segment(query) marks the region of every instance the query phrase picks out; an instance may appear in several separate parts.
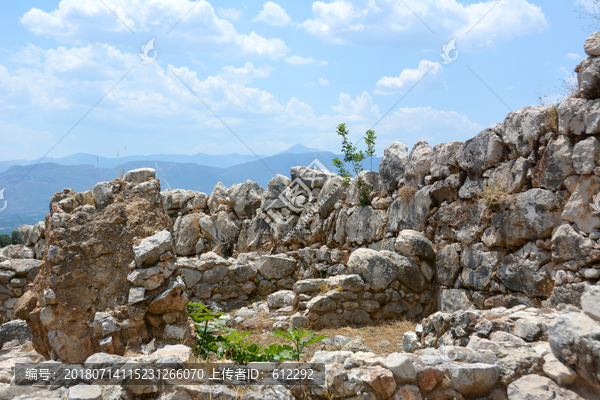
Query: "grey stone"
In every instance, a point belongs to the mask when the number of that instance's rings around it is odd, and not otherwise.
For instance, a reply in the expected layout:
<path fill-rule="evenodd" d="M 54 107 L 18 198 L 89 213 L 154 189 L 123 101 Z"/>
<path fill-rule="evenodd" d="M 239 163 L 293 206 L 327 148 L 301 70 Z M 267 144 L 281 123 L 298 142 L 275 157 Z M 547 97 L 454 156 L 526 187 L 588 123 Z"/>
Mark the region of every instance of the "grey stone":
<path fill-rule="evenodd" d="M 422 292 L 426 286 L 426 282 L 422 274 L 419 266 L 411 259 L 395 253 L 391 253 L 390 256 L 396 267 L 397 272 L 397 276 L 401 283 L 413 291 L 418 292 Z"/>
<path fill-rule="evenodd" d="M 393 191 L 396 187 L 398 183 L 398 180 L 403 178 L 406 166 L 408 162 L 408 148 L 404 143 L 398 142 L 393 142 L 384 148 L 384 154 L 379 166 L 379 170 L 382 177 L 387 186 L 388 191 Z"/>
<path fill-rule="evenodd" d="M 434 256 L 433 246 L 430 240 L 425 237 L 422 233 L 414 230 L 407 229 L 400 232 L 397 238 L 394 246 L 396 251 L 407 256 L 416 256 L 431 260 Z"/>
<path fill-rule="evenodd" d="M 500 253 L 497 251 L 485 251 L 485 247 L 482 243 L 478 243 L 465 247 L 462 251 L 460 258 L 460 263 L 462 267 L 461 280 L 464 286 L 479 290 L 486 290 L 490 284 L 492 274 L 500 259 Z"/>
<path fill-rule="evenodd" d="M 590 57 L 583 60 L 580 64 L 575 67 L 575 72 L 577 72 L 578 85 L 579 89 L 578 95 L 583 98 L 592 100 L 599 98 L 600 70 L 600 59 Z"/>
<path fill-rule="evenodd" d="M 508 386 L 507 390 L 508 400 L 550 400 L 554 399 L 569 400 L 584 400 L 575 393 L 567 389 L 559 387 L 551 379 L 534 374 L 524 376 L 513 382 Z"/>
<path fill-rule="evenodd" d="M 459 171 L 456 164 L 456 160 L 455 156 L 457 152 L 462 144 L 462 142 L 456 141 L 438 144 L 433 147 L 433 157 L 430 168 L 431 175 L 433 179 L 443 179 Z"/>
<path fill-rule="evenodd" d="M 550 252 L 543 249 L 537 248 L 533 242 L 529 242 L 518 251 L 512 254 L 505 256 L 497 267 L 497 275 L 507 288 L 512 290 L 521 292 L 533 297 L 549 297 L 553 287 L 551 276 L 544 266 L 550 261 Z"/>
<path fill-rule="evenodd" d="M 297 264 L 296 260 L 289 258 L 277 256 L 264 256 L 259 258 L 256 264 L 261 275 L 267 279 L 280 279 L 292 274 L 296 270 Z"/>
<path fill-rule="evenodd" d="M 499 366 L 480 363 L 466 364 L 448 364 L 448 370 L 450 377 L 450 386 L 465 396 L 478 395 L 483 395 L 494 387 L 498 382 L 500 375 L 500 371 Z"/>
<path fill-rule="evenodd" d="M 584 50 L 587 55 L 592 57 L 596 57 L 600 56 L 600 32 L 594 32 L 585 40 L 584 45 Z"/>
<path fill-rule="evenodd" d="M 111 316 L 108 312 L 96 312 L 94 318 L 94 331 L 99 334 L 103 336 L 116 332 L 121 330 L 121 324 L 118 323 L 115 318 Z"/>
<path fill-rule="evenodd" d="M 581 297 L 581 307 L 584 312 L 593 318 L 600 321 L 600 286 L 586 286 L 584 292 Z"/>
<path fill-rule="evenodd" d="M 492 172 L 487 184 L 490 187 L 498 186 L 504 189 L 505 193 L 509 194 L 521 191 L 528 182 L 527 173 L 531 166 L 530 162 L 526 158 L 520 157 L 518 159 L 514 159 L 502 164 Z"/>
<path fill-rule="evenodd" d="M 568 137 L 560 134 L 558 137 L 550 141 L 545 150 L 540 161 L 538 162 L 533 170 L 532 183 L 533 187 L 541 187 L 546 189 L 555 190 L 559 189 L 565 178 L 575 173 L 573 166 L 573 147 Z"/>
<path fill-rule="evenodd" d="M 350 241 L 359 245 L 364 245 L 382 239 L 383 235 L 383 231 L 386 224 L 386 212 L 382 210 L 375 210 L 370 206 L 366 206 L 364 207 L 357 207 L 352 213 L 347 220 L 345 229 L 347 236 Z"/>
<path fill-rule="evenodd" d="M 152 168 L 141 168 L 137 169 L 131 170 L 125 173 L 124 180 L 128 182 L 141 183 L 152 179 L 156 179 L 156 170 Z"/>
<path fill-rule="evenodd" d="M 382 364 L 386 368 L 393 372 L 395 378 L 402 382 L 410 382 L 415 381 L 418 373 L 417 369 L 412 362 L 408 357 L 402 354 L 398 353 L 392 353 L 386 357 Z"/>
<path fill-rule="evenodd" d="M 96 206 L 104 206 L 108 204 L 112 199 L 113 185 L 109 182 L 98 182 L 92 189 L 92 193 Z"/>
<path fill-rule="evenodd" d="M 508 209 L 499 211 L 495 217 L 495 224 L 503 241 L 509 246 L 523 246 L 527 241 L 547 238 L 551 236 L 553 228 L 560 223 L 562 209 L 556 194 L 549 190 L 534 188 L 522 193 L 517 194 L 512 198 Z"/>
<path fill-rule="evenodd" d="M 183 269 L 180 269 L 181 276 L 186 285 L 187 288 L 190 289 L 194 287 L 201 279 L 203 274 L 199 271 L 186 268 L 181 268 Z"/>
<path fill-rule="evenodd" d="M 460 168 L 470 173 L 480 174 L 487 169 L 497 164 L 502 160 L 504 152 L 504 143 L 494 130 L 487 128 L 473 138 L 468 140 L 462 144 L 456 155 L 456 159 Z"/>
<path fill-rule="evenodd" d="M 255 214 L 261 203 L 261 197 L 265 190 L 257 183 L 247 180 L 240 184 L 234 184 L 228 189 L 226 193 L 233 203 L 233 209 L 238 217 L 250 217 Z"/>
<path fill-rule="evenodd" d="M 599 374 L 600 356 L 600 324 L 585 314 L 581 313 L 570 312 L 565 314 L 560 315 L 551 322 L 548 333 L 549 342 L 553 353 L 557 359 L 576 371 L 578 375 L 583 377 L 592 383 L 596 388 L 600 386 Z"/>
<path fill-rule="evenodd" d="M 130 288 L 129 292 L 128 301 L 128 305 L 130 305 L 138 303 L 144 300 L 145 300 L 145 288 L 141 287 L 133 287 L 135 288 Z"/>
<path fill-rule="evenodd" d="M 161 255 L 168 251 L 173 252 L 174 250 L 172 237 L 170 231 L 164 230 L 142 240 L 139 245 L 132 247 L 135 255 L 135 263 L 139 268 L 145 264 L 150 264 L 158 260 Z"/>
<path fill-rule="evenodd" d="M 290 290 L 282 290 L 271 294 L 267 297 L 267 301 L 269 308 L 276 309 L 289 306 L 295 307 L 298 303 L 298 297 L 294 291 Z"/>
<path fill-rule="evenodd" d="M 409 155 L 404 174 L 404 179 L 405 183 L 415 186 L 419 186 L 423 184 L 424 177 L 430 174 L 430 168 L 433 158 L 433 150 L 426 140 L 418 140 L 414 145 Z"/>
<path fill-rule="evenodd" d="M 14 340 L 18 340 L 22 344 L 28 341 L 32 341 L 32 332 L 30 328 L 25 321 L 16 319 L 0 325 L 0 348 L 6 343 Z"/>
<path fill-rule="evenodd" d="M 504 143 L 508 145 L 510 150 L 510 158 L 513 159 L 520 157 L 528 157 L 541 135 L 546 132 L 545 125 L 548 111 L 546 106 L 527 106 L 518 110 L 508 114 L 502 123 L 498 124 L 497 129 L 501 130 Z"/>
<path fill-rule="evenodd" d="M 70 387 L 68 395 L 69 400 L 102 400 L 102 390 L 101 386 L 97 385 L 78 384 L 78 385 Z"/>
<path fill-rule="evenodd" d="M 597 138 L 592 136 L 575 144 L 572 155 L 573 165 L 576 173 L 584 175 L 591 174 L 596 166 L 596 161 L 600 155 L 600 142 Z"/>
<path fill-rule="evenodd" d="M 406 198 L 397 198 L 388 209 L 389 215 L 387 226 L 388 231 L 393 232 L 397 232 L 404 229 L 425 230 L 426 219 L 432 204 L 430 193 L 431 191 L 431 186 L 426 186 L 416 192 L 412 197 Z"/>
<path fill-rule="evenodd" d="M 234 264 L 229 267 L 229 277 L 235 282 L 244 282 L 249 280 L 255 277 L 258 273 L 258 269 L 254 263 L 249 263 L 247 264 Z"/>
<path fill-rule="evenodd" d="M 453 286 L 460 270 L 460 257 L 458 253 L 460 246 L 459 244 L 452 244 L 444 247 L 437 252 L 435 261 L 437 272 L 437 282 L 446 286 Z"/>
<path fill-rule="evenodd" d="M 380 291 L 386 288 L 397 276 L 397 271 L 396 267 L 392 261 L 378 252 L 370 249 L 361 248 L 354 251 L 350 256 L 347 267 L 350 273 L 357 274 L 370 284 L 372 290 Z"/>
<path fill-rule="evenodd" d="M 420 339 L 415 332 L 405 332 L 403 336 L 403 342 L 402 346 L 404 351 L 407 352 L 411 352 L 411 353 L 420 349 L 421 349 L 421 344 Z"/>
<path fill-rule="evenodd" d="M 582 176 L 577 182 L 576 186 L 563 210 L 561 217 L 562 219 L 576 224 L 578 228 L 589 234 L 600 227 L 600 214 L 594 212 L 591 206 L 594 202 L 595 197 L 600 191 L 600 177 L 596 176 Z"/>
<path fill-rule="evenodd" d="M 174 225 L 174 244 L 177 254 L 183 256 L 196 254 L 196 245 L 200 237 L 197 223 L 202 214 L 189 214 L 178 217 Z"/>
<path fill-rule="evenodd" d="M 472 302 L 468 298 L 466 294 L 465 290 L 459 289 L 444 289 L 439 292 L 439 303 L 440 311 L 447 313 L 451 313 L 460 310 L 467 310 L 472 307 Z"/>

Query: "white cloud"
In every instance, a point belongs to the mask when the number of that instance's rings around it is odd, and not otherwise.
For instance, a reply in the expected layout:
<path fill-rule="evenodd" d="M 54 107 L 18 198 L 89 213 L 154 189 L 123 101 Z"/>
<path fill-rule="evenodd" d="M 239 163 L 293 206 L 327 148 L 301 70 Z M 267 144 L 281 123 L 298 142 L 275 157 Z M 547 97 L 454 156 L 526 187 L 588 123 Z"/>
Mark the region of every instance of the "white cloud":
<path fill-rule="evenodd" d="M 217 11 L 218 14 L 221 18 L 235 21 L 239 19 L 242 14 L 242 11 L 234 8 L 229 8 L 225 9 L 221 8 L 218 8 Z"/>
<path fill-rule="evenodd" d="M 567 54 L 566 58 L 574 60 L 580 60 L 581 58 L 581 56 L 579 54 L 575 53 L 570 53 L 568 54 Z"/>
<path fill-rule="evenodd" d="M 441 65 L 437 62 L 433 62 L 426 60 L 421 60 L 417 69 L 404 69 L 398 77 L 383 77 L 377 82 L 376 87 L 375 94 L 382 94 L 405 93 L 415 85 L 415 91 L 427 91 L 446 90 L 447 86 L 443 78 L 444 71 Z"/>
<path fill-rule="evenodd" d="M 320 85 L 325 86 L 329 85 L 329 81 L 328 80 L 323 78 L 319 78 L 318 82 L 319 82 Z"/>
<path fill-rule="evenodd" d="M 284 26 L 290 23 L 291 19 L 282 7 L 275 3 L 268 0 L 263 6 L 263 10 L 252 20 L 254 22 L 261 21 L 273 26 Z"/>
<path fill-rule="evenodd" d="M 35 34 L 53 38 L 63 42 L 77 45 L 103 43 L 122 46 L 126 43 L 130 43 L 130 50 L 137 50 L 150 39 L 156 37 L 155 48 L 161 53 L 177 54 L 194 52 L 220 54 L 239 57 L 250 56 L 259 56 L 273 58 L 284 57 L 289 50 L 281 39 L 275 38 L 270 39 L 262 37 L 254 32 L 247 34 L 239 33 L 229 21 L 218 17 L 210 4 L 205 1 L 194 2 L 187 0 L 155 0 L 146 2 L 120 1 L 118 5 L 107 3 L 123 22 L 118 19 L 103 3 L 95 0 L 62 0 L 55 11 L 47 12 L 33 7 L 20 18 L 21 23 Z M 136 32 L 135 37 L 129 30 Z M 132 36 L 126 40 L 127 35 Z"/>
<path fill-rule="evenodd" d="M 345 93 L 341 93 L 339 96 L 339 100 L 340 104 L 337 106 L 333 106 L 332 109 L 340 114 L 341 116 L 346 117 L 351 121 L 355 122 L 359 121 L 370 120 L 376 121 L 380 116 L 377 105 L 373 103 L 372 98 L 366 90 L 359 96 L 355 96 L 355 100 L 352 100 L 351 96 Z"/>
<path fill-rule="evenodd" d="M 315 86 L 316 84 L 317 83 L 310 81 L 312 82 L 308 82 L 303 85 L 305 86 Z"/>
<path fill-rule="evenodd" d="M 9 57 L 9 61 L 31 65 L 41 66 L 41 59 L 43 54 L 43 50 L 41 48 L 31 44 L 28 44 L 28 46 L 13 54 Z"/>
<path fill-rule="evenodd" d="M 319 61 L 318 64 L 320 66 L 324 66 L 328 65 L 328 61 L 322 60 L 323 61 Z"/>
<path fill-rule="evenodd" d="M 252 82 L 253 79 L 258 78 L 266 78 L 270 76 L 271 71 L 273 71 L 273 68 L 269 66 L 265 66 L 257 68 L 255 68 L 253 64 L 249 62 L 246 62 L 245 66 L 240 68 L 236 68 L 232 66 L 227 66 L 222 68 L 223 72 L 221 75 L 226 81 L 231 83 L 233 82 L 246 84 Z"/>
<path fill-rule="evenodd" d="M 402 1 L 372 0 L 366 3 L 360 0 L 340 0 L 329 3 L 315 1 L 312 6 L 313 18 L 299 24 L 305 31 L 318 37 L 326 43 L 356 45 L 384 46 L 422 51 L 438 50 L 452 38 L 459 38 L 457 44 L 461 50 L 492 46 L 518 36 L 539 33 L 547 27 L 547 21 L 540 7 L 529 3 L 525 0 L 505 0 L 501 2 L 493 0 L 465 5 L 453 0 L 425 0 L 409 2 L 412 13 Z M 413 12 L 434 31 L 435 35 L 415 16 Z"/>
<path fill-rule="evenodd" d="M 299 56 L 295 55 L 284 59 L 287 63 L 293 64 L 300 65 L 310 64 L 314 62 L 314 59 L 311 57 L 303 58 Z"/>

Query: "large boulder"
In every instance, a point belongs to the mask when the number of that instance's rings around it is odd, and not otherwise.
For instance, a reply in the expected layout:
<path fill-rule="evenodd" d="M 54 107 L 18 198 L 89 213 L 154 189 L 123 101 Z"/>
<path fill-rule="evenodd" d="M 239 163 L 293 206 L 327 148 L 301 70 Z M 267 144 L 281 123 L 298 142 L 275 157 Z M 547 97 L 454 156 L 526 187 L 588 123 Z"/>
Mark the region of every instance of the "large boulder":
<path fill-rule="evenodd" d="M 536 188 L 514 195 L 510 200 L 507 207 L 497 213 L 494 217 L 495 226 L 498 228 L 500 235 L 505 243 L 510 246 L 520 246 L 531 240 L 544 239 L 550 237 L 555 226 L 560 223 L 561 211 L 560 197 L 555 193 L 549 190 L 545 190 Z"/>
<path fill-rule="evenodd" d="M 549 272 L 544 266 L 551 261 L 551 253 L 544 249 L 539 248 L 532 242 L 530 242 L 514 253 L 505 256 L 497 268 L 497 275 L 507 288 L 516 291 L 521 292 L 533 297 L 549 297 L 553 287 L 552 279 Z"/>
<path fill-rule="evenodd" d="M 189 214 L 178 217 L 174 226 L 174 241 L 176 251 L 178 255 L 191 255 L 196 253 L 196 245 L 200 237 L 198 224 L 198 220 L 202 214 Z"/>
<path fill-rule="evenodd" d="M 514 159 L 520 157 L 528 157 L 541 135 L 545 134 L 547 130 L 546 123 L 548 111 L 548 107 L 544 106 L 527 106 L 516 111 L 509 113 L 502 122 L 497 125 L 496 129 L 501 132 L 504 143 L 508 145 L 510 150 L 509 158 Z"/>
<path fill-rule="evenodd" d="M 574 392 L 565 388 L 559 386 L 553 381 L 546 377 L 534 374 L 530 374 L 522 377 L 510 384 L 507 389 L 508 400 L 549 400 L 553 399 L 570 400 L 582 400 L 584 399 Z"/>
<path fill-rule="evenodd" d="M 462 267 L 461 280 L 464 286 L 478 290 L 483 290 L 487 289 L 491 282 L 491 278 L 494 271 L 500 260 L 500 252 L 496 251 L 487 251 L 483 243 L 478 243 L 466 247 L 462 251 L 460 258 L 460 263 Z"/>
<path fill-rule="evenodd" d="M 128 182 L 131 182 L 136 184 L 145 182 L 149 180 L 154 180 L 156 177 L 156 170 L 152 168 L 141 168 L 132 170 L 126 172 L 123 179 Z"/>
<path fill-rule="evenodd" d="M 552 236 L 552 257 L 554 262 L 570 262 L 579 267 L 600 258 L 600 252 L 596 247 L 594 242 L 589 238 L 582 235 L 577 232 L 568 224 L 563 224 L 556 229 Z"/>
<path fill-rule="evenodd" d="M 366 245 L 375 241 L 381 240 L 383 236 L 383 231 L 385 227 L 386 223 L 385 219 L 386 215 L 385 211 L 381 210 L 376 210 L 369 206 L 362 207 L 357 207 L 347 220 L 345 229 L 347 236 L 350 241 L 359 245 Z"/>
<path fill-rule="evenodd" d="M 504 154 L 504 144 L 500 136 L 492 129 L 488 128 L 481 132 L 473 138 L 468 140 L 462 144 L 456 155 L 456 159 L 460 168 L 472 174 L 480 174 L 487 169 L 498 164 L 503 160 Z"/>
<path fill-rule="evenodd" d="M 560 315 L 553 320 L 549 327 L 548 336 L 551 349 L 556 358 L 573 369 L 597 388 L 600 388 L 600 325 L 597 321 L 582 313 L 573 312 Z"/>
<path fill-rule="evenodd" d="M 289 200 L 286 196 L 286 189 L 293 183 L 288 177 L 278 174 L 270 180 L 267 189 L 263 194 L 260 208 L 264 210 L 273 209 L 279 209 L 287 207 L 289 203 Z"/>
<path fill-rule="evenodd" d="M 433 147 L 433 158 L 430 167 L 430 172 L 433 179 L 443 179 L 458 172 L 458 168 L 456 160 L 456 155 L 463 142 L 456 141 L 444 143 L 438 144 Z"/>
<path fill-rule="evenodd" d="M 459 252 L 461 248 L 459 244 L 452 244 L 444 247 L 437 252 L 435 262 L 437 273 L 437 281 L 439 284 L 452 287 L 453 286 L 460 271 L 460 259 Z"/>
<path fill-rule="evenodd" d="M 405 170 L 404 177 L 405 184 L 420 187 L 423 183 L 424 177 L 430 174 L 430 167 L 433 160 L 433 150 L 426 140 L 418 140 L 413 147 L 408 158 L 408 163 Z"/>
<path fill-rule="evenodd" d="M 551 140 L 548 144 L 540 160 L 533 169 L 532 182 L 532 187 L 539 187 L 552 190 L 556 190 L 560 188 L 564 180 L 571 175 L 575 174 L 575 170 L 573 166 L 573 147 L 569 138 L 564 135 L 560 135 L 556 138 Z"/>
<path fill-rule="evenodd" d="M 416 256 L 427 259 L 432 259 L 434 256 L 433 246 L 430 240 L 425 237 L 422 233 L 414 230 L 406 229 L 400 232 L 395 242 L 395 250 L 398 252 L 407 256 Z"/>
<path fill-rule="evenodd" d="M 373 291 L 381 291 L 387 288 L 392 281 L 397 278 L 397 270 L 394 262 L 375 250 L 361 248 L 354 251 L 350 256 L 348 263 L 348 271 L 353 274 L 357 274 L 370 284 Z"/>
<path fill-rule="evenodd" d="M 384 148 L 384 154 L 379 166 L 379 171 L 385 184 L 386 184 L 388 191 L 393 191 L 398 184 L 398 181 L 403 178 L 406 166 L 408 162 L 408 148 L 404 143 L 398 142 L 393 142 Z"/>
<path fill-rule="evenodd" d="M 151 264 L 157 261 L 161 255 L 167 252 L 173 252 L 174 250 L 173 242 L 171 233 L 167 230 L 163 230 L 142 240 L 138 245 L 133 246 L 133 249 L 135 257 L 135 263 L 137 267 L 141 267 L 145 264 Z"/>
<path fill-rule="evenodd" d="M 438 295 L 438 307 L 440 312 L 447 313 L 452 313 L 456 311 L 463 310 L 467 310 L 472 307 L 473 303 L 468 297 L 464 289 L 442 289 Z"/>
<path fill-rule="evenodd" d="M 417 292 L 421 292 L 425 289 L 426 283 L 424 276 L 421 272 L 421 268 L 411 259 L 395 253 L 390 253 L 390 257 L 396 266 L 399 281 L 404 285 L 413 291 Z"/>
<path fill-rule="evenodd" d="M 593 136 L 578 142 L 574 145 L 572 154 L 573 166 L 577 174 L 584 175 L 591 174 L 596 166 L 597 161 L 600 155 L 600 142 L 597 138 Z"/>
<path fill-rule="evenodd" d="M 329 179 L 333 178 L 338 175 L 325 169 L 317 168 L 313 168 L 301 166 L 291 168 L 290 174 L 292 182 L 297 181 L 297 180 L 303 182 L 301 183 L 310 189 L 322 188 Z"/>
<path fill-rule="evenodd" d="M 393 232 L 397 232 L 406 229 L 412 229 L 421 231 L 425 230 L 427 218 L 432 202 L 430 194 L 431 190 L 431 186 L 426 186 L 419 190 L 411 196 L 405 197 L 399 197 L 393 202 L 389 208 L 389 216 L 387 226 L 388 231 Z"/>
<path fill-rule="evenodd" d="M 576 224 L 579 229 L 589 234 L 589 233 L 600 228 L 600 213 L 596 212 L 592 207 L 595 203 L 595 198 L 600 191 L 600 177 L 596 176 L 582 176 L 578 181 L 576 187 L 565 206 L 561 216 L 562 219 Z"/>
<path fill-rule="evenodd" d="M 600 57 L 600 32 L 594 32 L 585 40 L 584 45 L 584 50 L 587 55 L 591 57 Z"/>
<path fill-rule="evenodd" d="M 499 186 L 508 194 L 521 191 L 528 182 L 527 175 L 530 165 L 529 161 L 521 156 L 520 158 L 511 160 L 508 162 L 502 164 L 493 171 L 488 181 L 488 186 L 491 187 Z"/>
<path fill-rule="evenodd" d="M 280 279 L 290 275 L 296 270 L 297 266 L 296 260 L 282 256 L 264 256 L 259 258 L 256 264 L 259 272 L 265 279 Z"/>
<path fill-rule="evenodd" d="M 577 74 L 578 86 L 579 90 L 578 93 L 582 98 L 592 100 L 596 99 L 600 97 L 600 58 L 596 57 L 588 57 L 575 67 L 575 71 Z"/>
<path fill-rule="evenodd" d="M 252 217 L 261 204 L 261 198 L 264 190 L 258 183 L 247 180 L 240 184 L 234 184 L 227 190 L 226 195 L 230 198 L 233 203 L 233 209 L 238 217 Z"/>

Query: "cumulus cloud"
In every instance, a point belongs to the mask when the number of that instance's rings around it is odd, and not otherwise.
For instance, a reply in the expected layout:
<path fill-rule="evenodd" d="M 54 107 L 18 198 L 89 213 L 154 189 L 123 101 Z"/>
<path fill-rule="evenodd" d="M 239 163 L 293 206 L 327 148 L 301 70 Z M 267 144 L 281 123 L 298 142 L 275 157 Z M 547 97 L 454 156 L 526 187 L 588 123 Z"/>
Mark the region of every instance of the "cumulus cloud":
<path fill-rule="evenodd" d="M 263 6 L 263 10 L 253 19 L 253 22 L 261 21 L 273 26 L 284 26 L 289 24 L 291 20 L 289 16 L 282 7 L 275 3 L 268 0 Z"/>
<path fill-rule="evenodd" d="M 299 56 L 295 55 L 284 59 L 287 63 L 299 65 L 310 64 L 314 62 L 314 59 L 311 57 L 303 58 Z"/>
<path fill-rule="evenodd" d="M 405 93 L 414 86 L 416 91 L 427 91 L 446 90 L 447 86 L 443 78 L 444 71 L 441 65 L 437 62 L 433 62 L 426 60 L 421 60 L 417 69 L 404 69 L 398 77 L 382 77 L 376 84 L 375 94 L 384 94 Z"/>
<path fill-rule="evenodd" d="M 320 85 L 325 86 L 329 85 L 329 81 L 328 80 L 323 78 L 319 78 L 318 82 L 319 82 Z"/>
<path fill-rule="evenodd" d="M 454 0 L 424 0 L 410 3 L 411 11 L 402 1 L 376 0 L 338 0 L 328 3 L 315 1 L 312 6 L 313 17 L 298 25 L 307 32 L 316 36 L 326 43 L 359 45 L 384 46 L 422 51 L 430 51 L 438 49 L 451 38 L 460 38 L 461 49 L 472 49 L 491 46 L 519 36 L 542 32 L 548 24 L 540 7 L 523 0 L 505 0 L 499 3 L 495 0 L 464 5 Z M 434 31 L 434 36 L 413 13 L 413 12 Z"/>
<path fill-rule="evenodd" d="M 581 58 L 581 56 L 579 54 L 575 53 L 570 53 L 568 54 L 567 54 L 566 58 L 574 60 L 580 60 Z"/>
<path fill-rule="evenodd" d="M 239 19 L 242 14 L 242 11 L 234 8 L 229 8 L 225 9 L 221 8 L 218 8 L 217 12 L 220 18 L 227 19 L 235 21 Z"/>
<path fill-rule="evenodd" d="M 227 66 L 223 67 L 223 73 L 220 75 L 228 82 L 233 82 L 246 84 L 252 82 L 256 78 L 267 78 L 273 70 L 273 68 L 269 66 L 265 66 L 257 68 L 255 68 L 253 64 L 249 62 L 246 62 L 245 66 L 240 68 L 236 68 L 232 66 Z"/>
<path fill-rule="evenodd" d="M 122 1 L 118 6 L 107 3 L 111 10 L 101 2 L 94 0 L 62 0 L 54 11 L 47 12 L 33 7 L 20 18 L 21 23 L 35 34 L 53 38 L 62 42 L 77 45 L 103 43 L 122 46 L 126 43 L 136 43 L 130 30 L 137 33 L 135 38 L 140 38 L 140 43 L 135 44 L 135 51 L 151 38 L 156 37 L 155 47 L 163 53 L 205 52 L 233 56 L 254 56 L 274 58 L 284 57 L 289 50 L 281 39 L 275 38 L 269 39 L 252 32 L 248 34 L 239 33 L 228 20 L 219 18 L 210 4 L 205 1 L 194 2 L 187 0 L 156 0 L 149 2 Z M 132 36 L 129 40 L 125 40 L 126 35 Z"/>

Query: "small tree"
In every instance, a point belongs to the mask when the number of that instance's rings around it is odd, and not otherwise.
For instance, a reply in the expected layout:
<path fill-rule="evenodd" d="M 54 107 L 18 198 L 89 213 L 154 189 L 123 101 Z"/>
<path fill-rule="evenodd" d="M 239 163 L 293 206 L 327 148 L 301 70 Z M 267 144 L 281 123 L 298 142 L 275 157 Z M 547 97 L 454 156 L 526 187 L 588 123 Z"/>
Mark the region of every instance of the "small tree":
<path fill-rule="evenodd" d="M 11 242 L 13 245 L 22 243 L 20 236 L 18 231 L 13 231 L 11 237 Z"/>
<path fill-rule="evenodd" d="M 374 149 L 376 136 L 374 131 L 368 130 L 365 135 L 365 141 L 367 144 L 367 151 L 358 150 L 348 139 L 349 133 L 346 128 L 346 125 L 342 123 L 337 128 L 337 134 L 342 137 L 342 151 L 344 155 L 343 161 L 337 157 L 332 160 L 333 165 L 335 166 L 345 186 L 349 186 L 353 171 L 356 176 L 363 171 L 362 162 L 368 155 L 371 159 L 371 171 L 372 169 L 372 157 L 376 154 Z M 365 187 L 365 181 L 358 179 L 355 184 L 359 190 L 359 201 L 362 207 L 369 204 L 369 195 L 372 189 Z M 347 170 L 344 163 L 350 163 L 352 170 Z"/>

